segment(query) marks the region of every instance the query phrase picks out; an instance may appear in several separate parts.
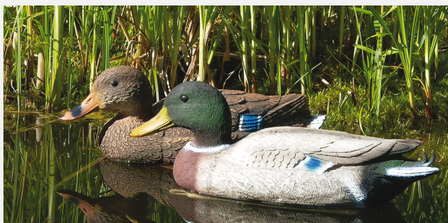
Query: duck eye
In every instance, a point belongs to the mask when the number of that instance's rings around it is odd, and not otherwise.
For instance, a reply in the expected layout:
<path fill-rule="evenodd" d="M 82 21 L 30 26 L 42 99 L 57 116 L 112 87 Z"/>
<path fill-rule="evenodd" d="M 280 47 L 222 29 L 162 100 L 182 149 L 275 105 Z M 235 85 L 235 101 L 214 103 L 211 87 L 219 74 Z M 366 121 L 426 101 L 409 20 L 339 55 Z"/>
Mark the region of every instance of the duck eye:
<path fill-rule="evenodd" d="M 115 81 L 111 81 L 110 84 L 114 87 L 116 87 L 118 84 L 118 82 L 114 80 Z"/>
<path fill-rule="evenodd" d="M 180 98 L 181 101 L 186 102 L 187 102 L 189 98 L 187 98 L 189 97 L 185 95 L 181 95 Z"/>

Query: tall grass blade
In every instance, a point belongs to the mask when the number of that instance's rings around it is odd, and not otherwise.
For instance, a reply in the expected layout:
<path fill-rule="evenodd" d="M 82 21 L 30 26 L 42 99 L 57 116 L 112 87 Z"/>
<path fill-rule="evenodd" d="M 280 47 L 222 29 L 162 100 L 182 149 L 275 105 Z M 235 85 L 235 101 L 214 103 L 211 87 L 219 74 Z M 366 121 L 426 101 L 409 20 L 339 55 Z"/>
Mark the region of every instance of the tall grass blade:
<path fill-rule="evenodd" d="M 405 10 L 402 6 L 398 6 L 397 10 L 397 14 L 399 22 L 399 36 L 397 41 L 393 35 L 391 37 L 398 49 L 401 60 L 403 64 L 404 71 L 406 84 L 412 116 L 416 118 L 416 111 L 414 91 L 413 84 L 413 74 L 414 68 L 412 55 L 414 54 L 415 39 L 419 25 L 418 20 L 420 12 L 420 6 L 415 7 L 414 15 L 412 23 L 406 20 L 406 16 Z M 410 38 L 408 42 L 408 36 L 409 30 L 407 30 L 408 24 L 409 22 L 411 25 L 411 31 L 409 36 Z"/>
<path fill-rule="evenodd" d="M 445 18 L 444 7 L 432 6 L 423 6 L 424 10 L 423 11 L 424 21 L 423 25 L 425 38 L 424 43 L 425 67 L 425 83 L 424 87 L 425 93 L 425 104 L 426 118 L 433 119 L 436 115 L 432 107 L 431 79 L 431 68 L 434 62 L 434 57 L 435 53 L 441 33 L 441 27 L 442 22 Z M 437 70 L 437 66 L 435 65 L 435 66 Z"/>
<path fill-rule="evenodd" d="M 387 27 L 384 17 L 392 12 L 397 7 L 392 7 L 388 12 L 384 13 L 384 6 L 380 6 L 380 12 L 377 12 L 374 7 L 369 7 L 370 11 L 374 16 L 375 20 L 374 21 L 375 32 L 376 32 L 375 36 L 377 40 L 376 44 L 376 48 L 373 61 L 372 67 L 367 69 L 374 69 L 370 80 L 372 81 L 371 83 L 370 91 L 372 95 L 371 108 L 374 112 L 375 116 L 378 117 L 380 112 L 380 108 L 382 93 L 384 87 L 383 78 L 383 69 L 386 56 L 393 54 L 397 52 L 396 50 L 389 50 L 383 51 L 383 37 L 387 35 L 391 36 L 392 33 L 390 31 Z M 400 50 L 398 50 L 399 54 Z M 368 71 L 369 73 L 372 71 Z"/>
<path fill-rule="evenodd" d="M 248 55 L 249 43 L 250 43 L 249 39 L 246 34 L 246 30 L 250 29 L 249 20 L 251 11 L 250 10 L 250 6 L 240 6 L 241 26 L 241 36 L 242 34 L 241 41 L 241 54 L 243 70 L 243 83 L 245 92 L 248 92 L 250 88 L 249 76 L 251 72 L 250 71 L 248 60 Z"/>
<path fill-rule="evenodd" d="M 102 47 L 101 45 L 102 51 L 102 68 L 106 70 L 109 66 L 110 56 L 110 49 L 112 42 L 112 31 L 116 16 L 115 15 L 117 7 L 118 6 L 112 6 L 111 12 L 111 16 L 109 16 L 109 6 L 105 6 L 101 11 L 103 26 Z"/>
<path fill-rule="evenodd" d="M 22 110 L 22 105 L 21 107 L 22 99 L 21 101 L 22 87 L 22 54 L 21 47 L 22 49 L 21 42 L 21 32 L 22 24 L 23 22 L 21 17 L 20 19 L 20 16 L 22 12 L 23 6 L 16 6 L 17 10 L 17 15 L 15 21 L 16 32 L 14 33 L 13 40 L 13 44 L 15 47 L 15 54 L 16 76 L 16 80 L 17 102 L 17 109 L 18 111 Z"/>
<path fill-rule="evenodd" d="M 56 208 L 55 203 L 55 190 L 54 186 L 56 183 L 56 151 L 54 145 L 54 141 L 53 136 L 52 129 L 51 127 L 47 129 L 50 131 L 46 133 L 48 133 L 48 138 L 47 145 L 49 145 L 48 151 L 47 164 L 47 177 L 48 187 L 47 192 L 48 198 L 47 196 L 48 204 L 48 222 L 55 222 L 55 212 Z"/>
<path fill-rule="evenodd" d="M 74 22 L 75 16 L 73 7 L 69 7 L 68 9 L 69 37 L 68 47 L 67 62 L 68 62 L 67 69 L 67 83 L 68 81 L 67 92 L 68 90 L 67 96 L 66 107 L 69 108 L 72 95 L 73 81 L 73 76 L 74 76 L 72 71 L 73 67 L 72 64 L 73 64 L 72 59 L 72 49 L 74 38 L 74 30 L 75 26 Z"/>
<path fill-rule="evenodd" d="M 292 6 L 284 6 L 283 8 L 282 25 L 282 41 L 281 39 L 282 45 L 281 43 L 282 51 L 282 59 L 283 57 L 281 68 L 281 74 L 283 82 L 286 84 L 287 92 L 291 87 L 291 72 L 289 68 L 286 64 L 289 64 L 293 58 L 292 51 L 291 53 L 292 45 L 292 39 L 291 34 L 292 28 L 291 21 L 292 23 L 293 10 Z M 281 89 L 281 81 L 279 82 L 278 80 L 278 84 L 277 89 Z"/>
<path fill-rule="evenodd" d="M 90 68 L 89 89 L 92 89 L 95 77 L 97 65 L 98 43 L 100 40 L 99 31 L 99 13 L 97 13 L 99 10 L 99 6 L 89 6 L 88 9 L 89 12 L 86 13 L 91 14 L 91 22 L 93 30 L 92 31 L 93 34 L 92 39 L 92 44 L 90 58 Z M 90 16 L 86 18 L 90 18 Z M 86 30 L 86 32 L 88 31 L 90 30 Z"/>
<path fill-rule="evenodd" d="M 384 57 L 382 49 L 383 47 L 383 38 L 382 36 L 384 32 L 384 28 L 383 27 L 379 25 L 375 25 L 377 32 L 377 40 L 375 56 L 375 71 L 373 89 L 374 87 L 374 106 L 375 114 L 378 118 L 380 110 L 381 95 L 381 93 L 383 86 L 382 79 L 383 81 L 383 64 L 385 60 Z M 384 6 L 380 6 L 380 14 L 382 15 L 384 10 Z"/>
<path fill-rule="evenodd" d="M 254 37 L 253 39 L 252 37 L 250 46 L 251 66 L 250 73 L 252 77 L 251 82 L 250 92 L 254 92 L 253 93 L 257 92 L 257 83 L 256 79 L 257 65 L 257 44 Z M 257 26 L 256 22 L 257 20 L 256 18 L 257 6 L 250 5 L 250 10 L 251 30 L 252 33 L 257 33 Z"/>
<path fill-rule="evenodd" d="M 31 88 L 30 84 L 33 77 L 35 73 L 34 72 L 34 45 L 34 39 L 33 41 L 34 35 L 34 25 L 32 15 L 33 17 L 33 6 L 26 6 L 26 17 L 27 15 L 26 24 L 27 33 L 26 38 L 27 39 L 26 44 L 28 51 L 26 54 L 27 59 L 26 60 L 26 71 L 25 86 L 25 90 L 30 90 Z"/>
<path fill-rule="evenodd" d="M 63 46 L 64 12 L 64 6 L 55 6 L 54 14 L 53 27 L 52 50 L 52 59 L 51 86 L 50 84 L 51 92 L 51 103 L 49 109 L 54 107 L 59 108 L 61 104 L 62 82 L 63 78 L 62 67 L 62 62 L 63 52 L 62 54 Z"/>
<path fill-rule="evenodd" d="M 217 11 L 215 6 L 198 6 L 199 10 L 199 42 L 198 46 L 199 50 L 199 69 L 198 76 L 196 80 L 205 82 L 207 81 L 211 81 L 212 78 L 206 77 L 208 70 L 208 66 L 207 62 L 209 54 L 208 50 L 207 45 L 208 38 L 212 27 L 212 22 L 213 22 L 218 11 Z"/>
<path fill-rule="evenodd" d="M 338 57 L 341 58 L 342 54 L 343 42 L 345 26 L 344 23 L 345 22 L 346 8 L 345 6 L 340 6 L 339 9 L 339 15 L 338 13 L 339 21 L 339 46 Z"/>
<path fill-rule="evenodd" d="M 268 30 L 269 40 L 268 44 L 269 48 L 269 54 L 268 58 L 269 64 L 269 79 L 270 85 L 269 90 L 269 94 L 275 94 L 276 90 L 281 92 L 281 89 L 277 89 L 276 83 L 275 78 L 276 80 L 276 71 L 277 73 L 276 67 L 278 59 L 280 55 L 278 41 L 279 43 L 280 36 L 278 28 L 279 22 L 279 11 L 278 6 L 267 6 L 266 8 L 267 10 L 269 23 L 268 27 L 270 28 Z M 278 75 L 281 75 L 279 71 Z"/>
<path fill-rule="evenodd" d="M 305 25 L 305 20 L 304 16 L 307 6 L 298 6 L 297 11 L 297 16 L 298 20 L 297 21 L 297 30 L 299 49 L 300 68 L 301 82 L 301 93 L 305 95 L 309 95 L 311 92 L 312 87 L 311 82 L 311 73 L 309 68 L 308 59 L 308 54 L 306 44 L 307 44 L 306 39 L 306 33 L 307 33 Z"/>
<path fill-rule="evenodd" d="M 171 60 L 171 68 L 170 66 L 171 73 L 169 82 L 170 86 L 168 87 L 173 88 L 177 83 L 177 72 L 179 61 L 178 54 L 179 56 L 179 47 L 181 43 L 182 28 L 183 28 L 185 21 L 184 19 L 185 15 L 185 6 L 174 6 L 172 7 L 173 13 L 173 19 L 171 27 L 172 31 L 172 37 L 170 34 L 169 39 L 173 40 L 170 46 L 168 46 L 170 58 Z"/>
<path fill-rule="evenodd" d="M 50 49 L 51 43 L 51 38 L 50 40 L 51 33 L 50 29 L 51 29 L 48 6 L 43 6 L 44 8 L 44 22 L 43 20 L 44 28 L 44 48 L 43 52 L 45 60 L 46 60 L 45 67 L 45 106 L 46 110 L 50 109 L 52 105 L 52 96 L 51 98 L 52 92 L 52 76 L 50 71 L 51 67 L 51 61 L 50 63 L 51 53 Z"/>

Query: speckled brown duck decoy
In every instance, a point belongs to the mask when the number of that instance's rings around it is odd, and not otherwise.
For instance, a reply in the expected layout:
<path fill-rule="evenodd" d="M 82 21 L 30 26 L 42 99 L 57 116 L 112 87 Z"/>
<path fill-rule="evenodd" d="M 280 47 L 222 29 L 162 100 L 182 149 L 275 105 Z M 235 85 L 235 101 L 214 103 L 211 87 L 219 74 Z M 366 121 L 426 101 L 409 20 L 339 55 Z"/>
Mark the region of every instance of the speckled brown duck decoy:
<path fill-rule="evenodd" d="M 413 182 L 438 172 L 439 168 L 429 166 L 435 161 L 434 154 L 430 160 L 416 161 L 405 160 L 400 154 L 414 150 L 422 143 L 418 140 L 402 139 L 384 139 L 350 134 L 342 132 L 296 127 L 275 127 L 263 129 L 253 133 L 233 144 L 231 137 L 231 114 L 225 99 L 219 91 L 204 82 L 186 82 L 175 87 L 166 98 L 163 107 L 157 115 L 142 126 L 134 130 L 130 135 L 137 136 L 153 132 L 161 128 L 165 129 L 175 125 L 191 129 L 195 134 L 194 139 L 185 145 L 178 155 L 174 163 L 173 170 L 175 181 L 182 187 L 204 194 L 241 200 L 254 200 L 270 203 L 292 204 L 316 206 L 333 206 L 355 208 L 362 208 L 386 202 L 392 199 Z M 193 115 L 199 111 L 201 116 Z"/>
<path fill-rule="evenodd" d="M 105 124 L 100 135 L 100 150 L 108 159 L 119 161 L 127 161 L 143 163 L 172 163 L 177 153 L 187 141 L 191 140 L 192 135 L 191 131 L 181 128 L 174 128 L 151 135 L 139 138 L 133 138 L 128 135 L 135 128 L 141 125 L 159 111 L 162 103 L 157 103 L 152 107 L 151 87 L 147 78 L 138 70 L 129 66 L 118 66 L 106 70 L 96 79 L 89 95 L 81 104 L 61 117 L 62 120 L 74 120 L 99 109 L 118 113 L 116 117 Z M 308 98 L 302 95 L 292 94 L 284 96 L 267 96 L 259 94 L 245 94 L 240 91 L 228 90 L 221 90 L 231 106 L 232 114 L 232 130 L 234 139 L 239 139 L 245 136 L 250 132 L 265 127 L 284 125 L 301 126 L 308 126 L 313 119 L 308 110 Z M 319 127 L 323 124 L 322 116 L 318 116 L 317 120 L 312 121 Z"/>

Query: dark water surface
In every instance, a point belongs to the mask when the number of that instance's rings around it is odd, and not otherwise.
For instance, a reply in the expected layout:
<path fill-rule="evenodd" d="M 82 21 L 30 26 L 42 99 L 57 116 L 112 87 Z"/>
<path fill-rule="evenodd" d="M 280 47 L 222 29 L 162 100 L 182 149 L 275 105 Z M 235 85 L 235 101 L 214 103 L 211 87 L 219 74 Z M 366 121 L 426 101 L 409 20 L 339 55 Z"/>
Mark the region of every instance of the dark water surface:
<path fill-rule="evenodd" d="M 177 186 L 173 180 L 170 166 L 154 166 L 134 165 L 104 161 L 97 149 L 98 144 L 97 139 L 103 122 L 87 118 L 77 122 L 59 122 L 56 117 L 46 117 L 34 112 L 16 112 L 4 111 L 4 222 L 88 222 L 165 222 L 335 222 L 448 222 L 448 182 L 447 169 L 448 134 L 444 127 L 435 125 L 420 138 L 425 142 L 420 149 L 409 154 L 409 158 L 422 159 L 422 151 L 429 155 L 432 150 L 436 155 L 436 162 L 432 165 L 441 168 L 440 173 L 413 184 L 391 202 L 374 208 L 359 210 L 317 210 L 294 207 L 272 206 L 208 197 L 186 192 Z M 72 202 L 61 197 L 57 192 L 70 196 Z M 75 205 L 76 202 L 86 213 Z"/>

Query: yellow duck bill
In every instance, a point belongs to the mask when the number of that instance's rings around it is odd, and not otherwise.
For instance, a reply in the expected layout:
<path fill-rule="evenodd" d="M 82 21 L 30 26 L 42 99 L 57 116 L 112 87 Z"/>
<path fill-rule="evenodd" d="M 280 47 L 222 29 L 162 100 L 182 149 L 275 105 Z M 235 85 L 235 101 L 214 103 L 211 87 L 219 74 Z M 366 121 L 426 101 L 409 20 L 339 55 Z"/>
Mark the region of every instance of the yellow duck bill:
<path fill-rule="evenodd" d="M 159 112 L 159 113 L 147 122 L 133 130 L 130 134 L 130 136 L 135 137 L 143 136 L 152 133 L 174 126 L 174 124 L 168 114 L 168 110 L 164 105 Z"/>

